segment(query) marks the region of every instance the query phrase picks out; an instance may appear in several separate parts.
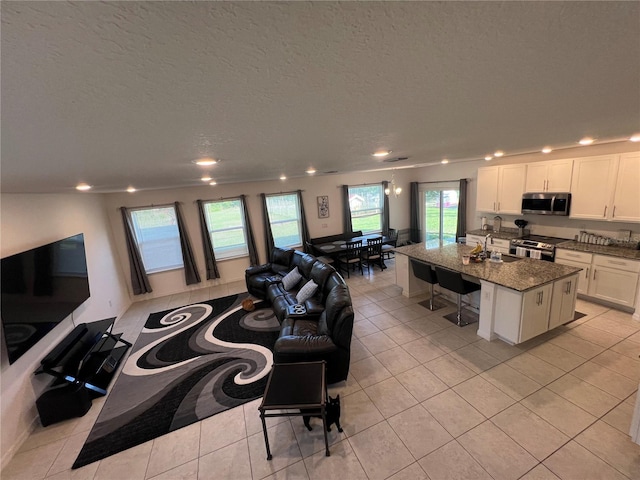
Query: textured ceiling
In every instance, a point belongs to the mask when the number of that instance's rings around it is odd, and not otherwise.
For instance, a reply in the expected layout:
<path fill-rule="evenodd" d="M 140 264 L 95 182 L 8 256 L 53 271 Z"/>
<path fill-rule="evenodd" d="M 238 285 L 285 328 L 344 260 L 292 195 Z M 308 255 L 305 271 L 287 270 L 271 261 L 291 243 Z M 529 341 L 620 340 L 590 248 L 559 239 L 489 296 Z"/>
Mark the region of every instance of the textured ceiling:
<path fill-rule="evenodd" d="M 203 150 L 222 161 L 207 170 L 220 183 L 304 176 L 306 168 L 343 172 L 435 163 L 446 157 L 453 162 L 479 158 L 499 148 L 508 153 L 537 150 L 546 144 L 568 146 L 586 134 L 608 140 L 640 132 L 640 11 L 638 2 L 20 2 L 2 1 L 1 58 L 1 187 L 3 192 L 65 192 L 81 181 L 93 185 L 95 191 L 120 191 L 131 185 L 141 189 L 198 185 L 204 169 L 191 163 Z M 410 159 L 391 164 L 372 157 L 370 153 L 383 148 Z"/>

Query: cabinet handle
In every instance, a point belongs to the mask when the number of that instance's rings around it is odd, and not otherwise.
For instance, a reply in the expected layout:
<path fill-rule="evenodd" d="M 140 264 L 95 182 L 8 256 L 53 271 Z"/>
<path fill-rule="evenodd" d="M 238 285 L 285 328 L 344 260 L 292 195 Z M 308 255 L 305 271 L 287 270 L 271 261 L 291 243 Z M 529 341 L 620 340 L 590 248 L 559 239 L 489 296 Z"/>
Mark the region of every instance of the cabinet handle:
<path fill-rule="evenodd" d="M 604 212 L 603 217 L 605 217 L 606 219 L 607 205 L 605 205 L 604 210 Z"/>
<path fill-rule="evenodd" d="M 545 182 L 544 185 L 544 190 L 547 191 L 548 191 L 548 180 L 543 181 Z"/>
<path fill-rule="evenodd" d="M 594 267 L 593 274 L 593 280 L 597 279 L 596 278 L 596 271 L 597 271 Z"/>
<path fill-rule="evenodd" d="M 607 263 L 615 265 L 619 265 L 624 266 L 626 265 L 626 263 L 622 261 L 608 260 L 608 262 Z"/>
<path fill-rule="evenodd" d="M 500 209 L 500 202 L 498 202 L 498 210 L 497 210 L 499 213 Z"/>
<path fill-rule="evenodd" d="M 568 281 L 566 284 L 566 289 L 565 293 L 568 294 L 570 294 L 571 290 L 571 281 Z"/>
<path fill-rule="evenodd" d="M 614 205 L 612 213 L 612 218 L 616 218 L 615 217 L 616 206 Z"/>
<path fill-rule="evenodd" d="M 590 268 L 588 266 L 586 269 L 586 273 L 585 277 L 588 281 L 589 275 Z"/>

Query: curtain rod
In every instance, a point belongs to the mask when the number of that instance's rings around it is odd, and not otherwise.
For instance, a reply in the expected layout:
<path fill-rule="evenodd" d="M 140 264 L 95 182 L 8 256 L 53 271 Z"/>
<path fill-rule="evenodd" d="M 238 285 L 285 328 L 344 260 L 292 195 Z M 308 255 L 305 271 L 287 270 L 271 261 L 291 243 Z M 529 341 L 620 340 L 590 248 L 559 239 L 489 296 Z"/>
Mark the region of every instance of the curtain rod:
<path fill-rule="evenodd" d="M 215 201 L 219 201 L 232 200 L 239 199 L 244 195 L 237 195 L 239 196 L 229 197 L 222 197 L 209 199 L 203 200 L 199 199 L 194 201 L 193 203 L 197 203 L 198 201 L 207 202 Z"/>
<path fill-rule="evenodd" d="M 154 204 L 142 206 L 130 207 L 119 207 L 121 208 L 125 208 L 128 210 L 146 209 L 151 208 L 160 208 L 171 207 L 175 206 L 176 201 L 171 203 L 163 204 L 157 204 L 159 205 Z"/>
<path fill-rule="evenodd" d="M 444 180 L 432 181 L 422 182 L 418 182 L 418 184 L 424 184 L 443 183 L 454 182 L 458 182 L 461 180 L 469 181 L 469 179 L 465 178 L 463 179 Z"/>
<path fill-rule="evenodd" d="M 305 190 L 297 190 L 293 191 L 281 192 L 268 193 L 264 193 L 265 196 L 269 196 L 287 194 L 297 194 L 298 191 L 303 192 L 305 192 Z M 259 196 L 263 194 L 261 193 L 256 195 Z"/>
<path fill-rule="evenodd" d="M 357 187 L 362 186 L 375 185 L 379 186 L 382 182 L 390 182 L 387 180 L 383 180 L 379 182 L 368 183 L 358 184 L 349 184 L 345 186 L 352 187 Z M 342 188 L 346 185 L 337 185 L 336 188 Z"/>

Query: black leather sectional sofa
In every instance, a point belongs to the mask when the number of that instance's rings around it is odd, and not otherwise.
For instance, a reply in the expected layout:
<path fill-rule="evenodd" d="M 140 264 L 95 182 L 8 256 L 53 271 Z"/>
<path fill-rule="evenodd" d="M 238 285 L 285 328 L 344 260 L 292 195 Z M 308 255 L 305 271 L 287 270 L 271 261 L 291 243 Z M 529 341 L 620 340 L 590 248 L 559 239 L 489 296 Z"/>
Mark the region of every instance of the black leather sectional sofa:
<path fill-rule="evenodd" d="M 272 253 L 270 262 L 264 265 L 247 268 L 245 275 L 248 292 L 256 297 L 270 302 L 281 325 L 280 337 L 276 342 L 274 350 L 274 360 L 279 363 L 321 360 L 327 360 L 327 383 L 333 383 L 346 380 L 349 371 L 350 349 L 354 317 L 349 291 L 343 278 L 333 267 L 318 260 L 312 255 L 297 251 L 275 248 Z M 296 297 L 301 289 L 309 280 L 313 280 L 318 286 L 316 293 L 302 303 L 305 307 L 306 313 L 302 315 L 294 314 L 289 307 L 299 304 Z M 302 277 L 296 284 L 285 290 L 282 280 L 288 272 L 296 268 Z"/>

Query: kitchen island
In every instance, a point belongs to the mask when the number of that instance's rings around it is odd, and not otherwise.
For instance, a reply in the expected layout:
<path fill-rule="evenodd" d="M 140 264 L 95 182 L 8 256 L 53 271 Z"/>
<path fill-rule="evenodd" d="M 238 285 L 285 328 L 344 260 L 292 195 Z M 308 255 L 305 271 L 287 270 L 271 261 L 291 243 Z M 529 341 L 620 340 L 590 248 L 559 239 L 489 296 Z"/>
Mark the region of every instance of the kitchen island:
<path fill-rule="evenodd" d="M 470 252 L 473 247 L 457 244 L 452 244 L 440 248 L 426 249 L 422 243 L 396 248 L 396 284 L 402 287 L 404 296 L 410 297 L 427 292 L 427 284 L 414 276 L 410 263 L 411 259 L 459 272 L 481 285 L 479 307 L 478 335 L 488 340 L 499 338 L 511 344 L 521 343 L 558 326 L 572 321 L 575 313 L 576 289 L 580 268 L 527 258 L 519 258 L 515 261 L 498 263 L 487 261 L 463 265 L 462 256 Z"/>

